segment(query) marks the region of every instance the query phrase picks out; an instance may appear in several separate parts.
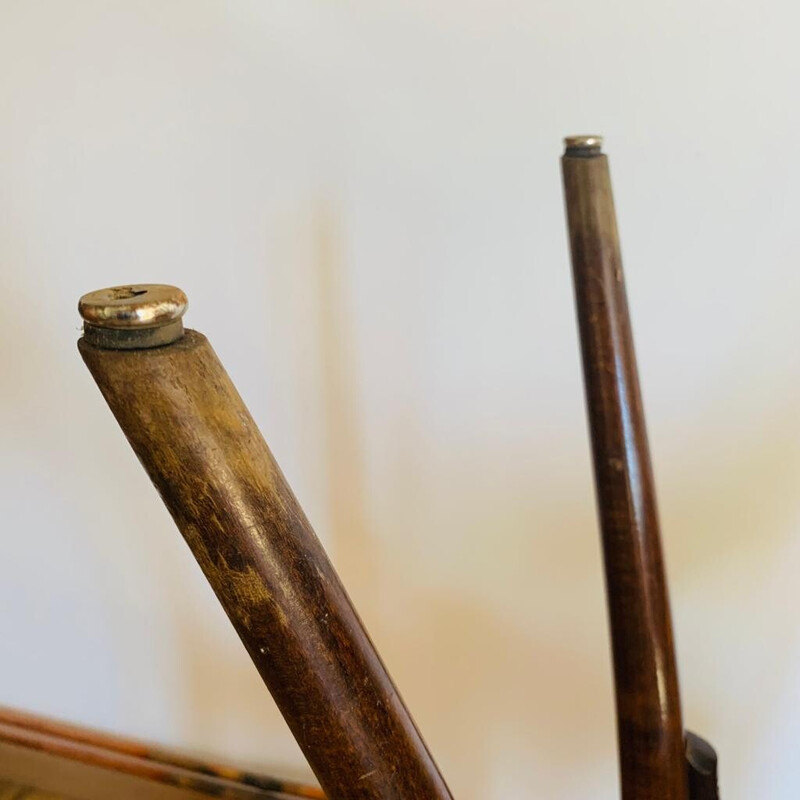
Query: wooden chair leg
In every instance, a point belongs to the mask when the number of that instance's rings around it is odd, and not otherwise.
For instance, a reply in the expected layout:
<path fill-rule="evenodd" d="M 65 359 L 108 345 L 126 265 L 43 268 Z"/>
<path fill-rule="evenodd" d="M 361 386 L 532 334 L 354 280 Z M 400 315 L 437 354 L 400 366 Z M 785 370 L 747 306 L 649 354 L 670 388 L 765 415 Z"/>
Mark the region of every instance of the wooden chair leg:
<path fill-rule="evenodd" d="M 448 789 L 338 577 L 243 402 L 205 336 L 182 328 L 180 318 L 186 305 L 183 293 L 169 286 L 116 287 L 83 297 L 80 307 L 86 323 L 78 349 L 104 397 L 210 583 L 330 800 L 452 800 Z"/>
<path fill-rule="evenodd" d="M 687 770 L 668 593 L 662 554 L 655 493 L 629 315 L 608 163 L 599 137 L 568 137 L 562 163 L 563 177 L 596 490 L 603 549 L 615 679 L 619 758 L 623 800 L 686 800 L 690 786 L 709 786 L 704 770 L 695 764 L 701 751 L 690 736 L 690 779 Z M 692 800 L 712 796 L 707 794 L 692 795 Z"/>

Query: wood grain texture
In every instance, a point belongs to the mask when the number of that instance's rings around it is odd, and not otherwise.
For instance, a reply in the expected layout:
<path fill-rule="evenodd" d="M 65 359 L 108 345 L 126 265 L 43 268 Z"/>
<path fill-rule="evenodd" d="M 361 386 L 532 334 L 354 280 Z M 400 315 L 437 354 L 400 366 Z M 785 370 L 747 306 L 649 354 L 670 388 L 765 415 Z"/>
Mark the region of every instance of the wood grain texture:
<path fill-rule="evenodd" d="M 333 800 L 449 800 L 451 795 L 337 576 L 250 415 L 206 338 L 189 330 L 178 342 L 157 349 L 124 351 L 103 350 L 79 341 L 80 352 L 122 429 L 161 496 L 243 642 L 327 795 Z"/>
<path fill-rule="evenodd" d="M 77 800 L 206 800 L 211 797 L 233 800 L 291 800 L 291 795 L 238 786 L 238 795 L 225 794 L 231 785 L 212 780 L 209 792 L 200 785 L 182 785 L 172 780 L 160 781 L 135 771 L 96 764 L 88 759 L 77 758 L 71 753 L 54 752 L 49 746 L 39 747 L 24 743 L 14 744 L 0 737 L 0 775 L 4 780 L 22 787 L 27 786 Z"/>
<path fill-rule="evenodd" d="M 63 796 L 43 792 L 35 788 L 22 785 L 15 782 L 0 780 L 0 800 L 71 800 Z"/>
<path fill-rule="evenodd" d="M 142 777 L 155 782 L 189 789 L 206 795 L 244 800 L 282 797 L 303 798 L 307 800 L 324 800 L 324 793 L 318 788 L 217 764 L 209 763 L 145 743 L 96 731 L 8 708 L 0 707 L 0 741 L 126 774 Z"/>
<path fill-rule="evenodd" d="M 670 612 L 662 555 L 654 486 L 630 324 L 607 157 L 601 153 L 573 155 L 566 151 L 562 164 L 575 292 L 604 559 L 614 667 L 622 800 L 685 800 L 687 793 L 682 724 Z"/>
<path fill-rule="evenodd" d="M 259 790 L 231 781 L 218 779 L 210 776 L 154 761 L 124 754 L 60 737 L 47 735 L 19 727 L 0 724 L 0 742 L 21 747 L 30 750 L 129 776 L 141 778 L 154 783 L 193 791 L 207 797 L 224 798 L 228 800 L 277 800 L 285 795 L 272 791 Z"/>

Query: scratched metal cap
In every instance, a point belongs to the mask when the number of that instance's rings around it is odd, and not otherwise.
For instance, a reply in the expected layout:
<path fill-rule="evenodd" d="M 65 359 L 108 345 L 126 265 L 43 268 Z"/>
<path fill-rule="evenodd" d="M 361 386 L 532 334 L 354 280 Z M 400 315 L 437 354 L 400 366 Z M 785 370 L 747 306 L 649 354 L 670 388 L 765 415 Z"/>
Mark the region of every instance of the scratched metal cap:
<path fill-rule="evenodd" d="M 108 349 L 137 349 L 157 347 L 176 341 L 183 335 L 182 318 L 189 302 L 183 291 L 174 286 L 155 284 L 133 284 L 102 289 L 84 295 L 77 306 L 84 321 L 84 340 L 89 344 Z"/>
<path fill-rule="evenodd" d="M 565 155 L 571 156 L 575 155 L 582 156 L 587 156 L 598 155 L 602 153 L 603 138 L 597 135 L 575 135 L 564 138 Z"/>

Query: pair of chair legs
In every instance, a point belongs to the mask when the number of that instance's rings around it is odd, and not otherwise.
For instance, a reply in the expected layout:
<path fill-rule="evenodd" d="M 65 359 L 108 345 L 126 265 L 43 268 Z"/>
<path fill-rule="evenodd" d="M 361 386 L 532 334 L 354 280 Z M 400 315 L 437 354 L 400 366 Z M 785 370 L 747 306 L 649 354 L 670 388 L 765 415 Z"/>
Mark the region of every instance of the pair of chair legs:
<path fill-rule="evenodd" d="M 330 800 L 451 800 L 448 789 L 323 550 L 254 423 L 206 338 L 181 326 L 186 297 L 173 287 L 133 286 L 105 290 L 83 297 L 80 306 L 86 324 L 79 350 L 105 398 L 211 584 Z M 684 737 L 654 491 L 624 285 L 607 160 L 596 137 L 569 138 L 562 163 L 607 583 L 615 680 L 623 800 L 707 800 L 716 796 L 714 752 L 694 736 Z"/>

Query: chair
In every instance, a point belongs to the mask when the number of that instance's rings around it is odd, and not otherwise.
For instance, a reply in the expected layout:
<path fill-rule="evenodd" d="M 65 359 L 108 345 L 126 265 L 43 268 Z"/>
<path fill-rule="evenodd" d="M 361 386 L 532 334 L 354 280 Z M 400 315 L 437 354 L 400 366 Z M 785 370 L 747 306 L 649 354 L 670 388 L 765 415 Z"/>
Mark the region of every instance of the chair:
<path fill-rule="evenodd" d="M 45 754 L 214 797 L 328 797 L 332 800 L 451 800 L 451 794 L 326 555 L 230 379 L 204 335 L 182 328 L 187 299 L 175 286 L 141 285 L 104 289 L 82 297 L 79 307 L 85 323 L 80 353 L 125 434 L 156 487 L 285 718 L 325 791 L 204 764 L 164 751 L 13 712 L 0 712 L 0 743 Z M 598 136 L 568 137 L 562 167 L 606 581 L 615 682 L 622 800 L 717 800 L 716 756 L 709 744 L 683 729 L 669 606 L 651 468 L 628 311 L 608 164 Z"/>

